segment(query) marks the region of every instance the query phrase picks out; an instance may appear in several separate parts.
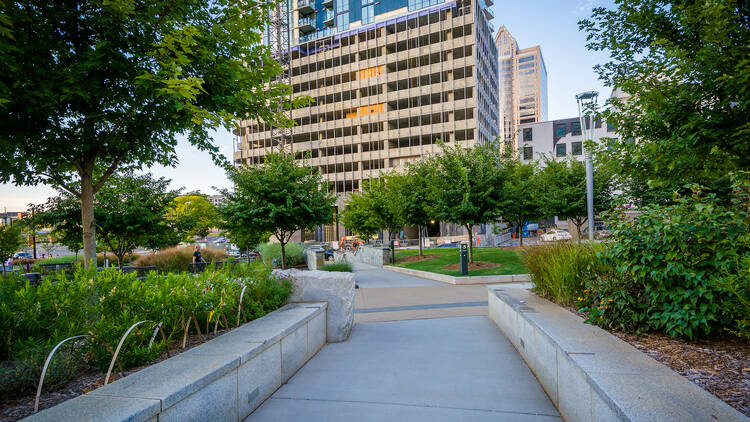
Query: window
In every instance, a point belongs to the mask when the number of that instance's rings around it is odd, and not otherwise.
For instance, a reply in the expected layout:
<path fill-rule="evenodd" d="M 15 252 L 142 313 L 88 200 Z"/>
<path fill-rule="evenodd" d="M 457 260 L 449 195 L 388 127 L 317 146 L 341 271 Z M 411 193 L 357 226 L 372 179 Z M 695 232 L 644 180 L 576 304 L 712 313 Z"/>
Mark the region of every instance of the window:
<path fill-rule="evenodd" d="M 560 143 L 556 145 L 556 156 L 559 157 L 565 157 L 566 155 L 566 144 L 564 143 Z"/>
<path fill-rule="evenodd" d="M 533 158 L 533 148 L 530 146 L 528 146 L 523 148 L 523 159 L 526 160 L 532 160 Z"/>
<path fill-rule="evenodd" d="M 555 138 L 557 139 L 561 138 L 565 136 L 567 131 L 566 124 L 562 123 L 563 124 L 556 124 L 554 134 L 555 132 Z"/>
<path fill-rule="evenodd" d="M 581 129 L 580 122 L 572 122 L 571 125 L 571 135 L 576 136 L 580 136 L 581 134 Z"/>
<path fill-rule="evenodd" d="M 582 155 L 582 142 L 572 142 L 571 147 L 572 145 L 572 154 L 578 156 Z"/>
<path fill-rule="evenodd" d="M 523 141 L 525 142 L 529 142 L 533 140 L 532 128 L 524 128 L 523 131 Z"/>

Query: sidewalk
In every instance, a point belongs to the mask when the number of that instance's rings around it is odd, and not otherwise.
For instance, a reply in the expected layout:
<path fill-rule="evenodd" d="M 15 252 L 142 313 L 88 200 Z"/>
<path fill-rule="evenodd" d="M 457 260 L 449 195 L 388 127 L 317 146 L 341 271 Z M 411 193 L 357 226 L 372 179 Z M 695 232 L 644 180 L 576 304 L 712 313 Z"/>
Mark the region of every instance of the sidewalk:
<path fill-rule="evenodd" d="M 367 266 L 355 267 L 355 278 L 359 286 L 355 302 L 355 325 L 349 341 L 327 345 L 296 374 L 246 420 L 253 421 L 298 420 L 313 421 L 451 421 L 460 420 L 483 421 L 562 421 L 557 411 L 517 351 L 487 316 L 487 287 L 476 285 L 454 286 Z"/>

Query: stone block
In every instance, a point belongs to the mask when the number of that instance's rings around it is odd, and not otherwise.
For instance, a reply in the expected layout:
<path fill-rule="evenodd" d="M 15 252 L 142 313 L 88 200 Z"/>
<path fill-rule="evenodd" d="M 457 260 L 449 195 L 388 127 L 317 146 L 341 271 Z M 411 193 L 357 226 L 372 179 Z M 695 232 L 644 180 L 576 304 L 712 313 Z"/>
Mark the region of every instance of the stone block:
<path fill-rule="evenodd" d="M 39 422 L 56 422 L 65 421 L 88 422 L 156 422 L 161 406 L 160 400 L 124 397 L 104 397 L 87 394 L 72 399 L 23 419 L 24 421 Z"/>
<path fill-rule="evenodd" d="M 274 270 L 274 275 L 290 277 L 294 284 L 294 292 L 288 301 L 293 302 L 313 302 L 322 301 L 327 302 L 327 341 L 332 342 L 345 341 L 349 337 L 353 324 L 353 318 L 355 291 L 354 277 L 352 273 L 342 272 L 312 271 L 301 271 L 294 269 L 288 270 Z"/>
<path fill-rule="evenodd" d="M 325 313 L 320 313 L 308 322 L 308 357 L 314 356 L 326 343 L 326 324 L 327 322 Z"/>
<path fill-rule="evenodd" d="M 233 422 L 239 420 L 237 388 L 238 384 L 237 371 L 234 370 L 170 407 L 164 409 L 158 418 L 159 422 L 203 421 L 220 422 Z"/>
<path fill-rule="evenodd" d="M 582 422 L 591 420 L 591 389 L 584 373 L 566 354 L 558 349 L 557 352 L 558 374 L 558 399 L 557 407 L 563 417 L 567 421 L 580 421 Z"/>
<path fill-rule="evenodd" d="M 542 386 L 547 394 L 555 405 L 559 407 L 558 394 L 558 381 L 557 348 L 550 338 L 538 329 L 534 329 L 535 360 L 535 366 L 534 371 Z"/>
<path fill-rule="evenodd" d="M 240 420 L 244 419 L 266 399 L 272 395 L 281 385 L 281 347 L 280 343 L 275 343 L 248 362 L 239 367 L 238 372 L 238 392 L 239 412 Z"/>
<path fill-rule="evenodd" d="M 609 404 L 605 402 L 599 394 L 592 394 L 592 403 L 591 418 L 592 422 L 606 422 L 622 420 L 624 419 L 622 416 L 617 414 L 616 411 L 611 408 Z"/>
<path fill-rule="evenodd" d="M 307 339 L 307 324 L 299 328 L 285 337 L 281 339 L 280 345 L 281 349 L 281 382 L 285 384 L 298 369 L 302 367 L 308 358 Z"/>

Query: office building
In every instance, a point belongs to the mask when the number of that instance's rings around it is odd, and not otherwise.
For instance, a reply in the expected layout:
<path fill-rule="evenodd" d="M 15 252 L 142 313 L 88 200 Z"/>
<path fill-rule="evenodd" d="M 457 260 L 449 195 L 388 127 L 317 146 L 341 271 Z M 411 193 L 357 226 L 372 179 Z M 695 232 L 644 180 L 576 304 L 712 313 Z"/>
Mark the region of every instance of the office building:
<path fill-rule="evenodd" d="M 436 152 L 438 140 L 468 146 L 493 139 L 499 134 L 497 87 L 497 54 L 490 25 L 489 0 L 384 0 L 377 2 L 350 0 L 292 0 L 291 72 L 294 95 L 308 95 L 314 99 L 314 104 L 291 112 L 296 124 L 293 130 L 291 150 L 296 158 L 319 169 L 330 189 L 340 195 L 334 213 L 343 208 L 347 193 L 359 190 L 364 181 Z M 242 120 L 236 133 L 238 149 L 234 155 L 236 164 L 259 165 L 272 148 L 271 129 L 258 121 Z M 332 241 L 348 233 L 340 226 L 332 224 L 321 228 L 314 233 L 302 233 L 301 240 Z"/>
<path fill-rule="evenodd" d="M 507 146 L 513 148 L 518 148 L 516 133 L 519 125 L 539 122 L 547 120 L 547 73 L 540 46 L 519 49 L 517 41 L 503 25 L 498 31 L 494 39 L 498 54 L 499 86 L 499 119 L 500 133 Z"/>
<path fill-rule="evenodd" d="M 518 137 L 519 141 L 518 152 L 522 162 L 542 161 L 546 159 L 558 160 L 568 158 L 572 158 L 580 161 L 584 161 L 583 148 L 583 139 L 580 121 L 577 117 L 535 123 L 523 124 L 518 127 Z M 594 123 L 594 139 L 598 141 L 604 138 L 617 138 L 614 126 L 595 118 Z M 590 125 L 590 118 L 585 118 L 585 124 Z"/>

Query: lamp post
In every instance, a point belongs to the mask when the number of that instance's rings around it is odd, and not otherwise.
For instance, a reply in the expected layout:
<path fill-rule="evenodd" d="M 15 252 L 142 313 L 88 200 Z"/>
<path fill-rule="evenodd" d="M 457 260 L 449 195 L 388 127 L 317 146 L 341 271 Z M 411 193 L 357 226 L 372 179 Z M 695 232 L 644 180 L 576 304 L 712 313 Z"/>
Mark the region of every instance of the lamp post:
<path fill-rule="evenodd" d="M 594 119 L 599 95 L 597 91 L 588 91 L 576 95 L 576 99 L 578 107 L 582 138 L 584 146 L 584 152 L 586 176 L 587 215 L 588 225 L 588 234 L 589 240 L 593 240 L 594 236 L 594 197 L 593 162 L 592 151 L 585 147 L 586 135 L 586 128 L 584 116 L 588 109 L 591 119 L 589 126 L 589 139 L 593 141 L 594 137 Z"/>

